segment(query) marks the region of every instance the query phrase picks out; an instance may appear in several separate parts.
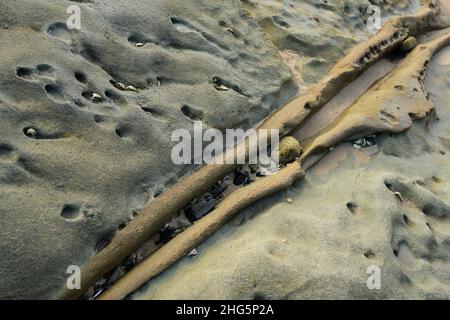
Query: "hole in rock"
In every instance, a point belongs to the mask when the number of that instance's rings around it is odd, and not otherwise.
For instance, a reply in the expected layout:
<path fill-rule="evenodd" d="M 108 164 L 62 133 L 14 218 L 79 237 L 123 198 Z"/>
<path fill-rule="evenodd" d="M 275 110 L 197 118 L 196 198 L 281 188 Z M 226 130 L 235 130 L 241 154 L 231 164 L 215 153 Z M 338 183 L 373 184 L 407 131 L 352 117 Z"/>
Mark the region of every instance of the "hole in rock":
<path fill-rule="evenodd" d="M 16 69 L 16 73 L 18 77 L 28 77 L 32 75 L 33 74 L 33 70 L 29 68 L 19 67 Z"/>
<path fill-rule="evenodd" d="M 202 120 L 202 112 L 199 110 L 198 110 L 186 105 L 184 105 L 181 109 L 182 113 L 187 117 L 193 120 Z"/>
<path fill-rule="evenodd" d="M 85 84 L 87 80 L 87 77 L 81 72 L 75 72 L 74 75 L 76 80 L 81 83 Z"/>
<path fill-rule="evenodd" d="M 349 211 L 354 214 L 357 213 L 358 207 L 358 205 L 354 202 L 348 202 L 346 205 Z"/>
<path fill-rule="evenodd" d="M 67 220 L 73 220 L 79 217 L 80 213 L 80 206 L 75 204 L 67 204 L 63 206 L 61 213 L 61 217 Z"/>
<path fill-rule="evenodd" d="M 48 76 L 52 74 L 54 70 L 54 69 L 51 65 L 47 64 L 41 64 L 37 66 L 36 70 L 38 75 Z"/>

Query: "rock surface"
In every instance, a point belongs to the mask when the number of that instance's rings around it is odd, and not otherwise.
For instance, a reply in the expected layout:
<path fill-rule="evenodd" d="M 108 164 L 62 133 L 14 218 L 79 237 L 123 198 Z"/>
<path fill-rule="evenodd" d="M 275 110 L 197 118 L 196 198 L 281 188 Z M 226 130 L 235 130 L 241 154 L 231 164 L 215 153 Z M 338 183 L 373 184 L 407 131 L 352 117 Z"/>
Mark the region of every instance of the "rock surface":
<path fill-rule="evenodd" d="M 449 93 L 450 77 L 450 47 L 440 53 L 431 61 L 426 86 L 436 107 L 436 115 L 427 120 L 416 121 L 408 132 L 395 136 L 383 135 L 376 138 L 380 153 L 367 153 L 348 142 L 337 147 L 308 172 L 305 179 L 286 192 L 266 200 L 249 209 L 197 249 L 198 256 L 185 258 L 131 297 L 135 299 L 434 299 L 450 299 L 450 170 L 449 166 L 450 138 Z M 367 282 L 374 267 L 380 269 L 380 290 L 369 290 Z"/>
<path fill-rule="evenodd" d="M 66 270 L 69 265 L 82 265 L 124 224 L 151 198 L 193 168 L 176 166 L 170 160 L 172 130 L 182 128 L 192 129 L 194 120 L 202 120 L 207 126 L 215 128 L 251 127 L 274 109 L 296 94 L 297 86 L 273 46 L 264 36 L 256 22 L 249 17 L 237 1 L 177 1 L 171 0 L 121 1 L 65 1 L 7 0 L 0 2 L 0 55 L 0 215 L 1 219 L 0 250 L 0 298 L 52 298 L 55 290 L 65 284 Z M 68 6 L 75 4 L 81 7 L 81 30 L 69 30 L 66 25 Z"/>
<path fill-rule="evenodd" d="M 269 38 L 277 47 L 285 58 L 290 61 L 290 66 L 300 83 L 308 85 L 316 82 L 324 76 L 327 70 L 345 54 L 348 49 L 357 43 L 367 39 L 370 33 L 367 27 L 368 7 L 372 5 L 378 5 L 381 10 L 381 20 L 384 21 L 394 15 L 410 13 L 420 7 L 420 0 L 387 0 L 382 1 L 356 0 L 339 0 L 335 1 L 313 0 L 292 0 L 282 1 L 260 0 L 243 0 L 244 5 L 259 23 Z"/>
<path fill-rule="evenodd" d="M 141 0 L 80 0 L 74 1 L 2 0 L 0 6 L 0 205 L 0 299 L 52 298 L 65 283 L 67 266 L 84 264 L 149 201 L 195 168 L 174 166 L 170 160 L 172 130 L 182 128 L 192 130 L 193 120 L 202 120 L 206 126 L 219 129 L 251 127 L 296 94 L 299 89 L 292 76 L 302 85 L 315 82 L 350 46 L 369 37 L 365 25 L 365 9 L 374 1 L 360 0 L 318 1 L 271 1 Z M 373 297 L 428 297 L 447 297 L 448 285 L 448 223 L 445 217 L 436 217 L 435 207 L 447 210 L 442 190 L 447 190 L 446 176 L 431 167 L 445 168 L 447 156 L 437 152 L 436 135 L 449 146 L 448 118 L 445 114 L 425 132 L 420 125 L 400 139 L 387 139 L 382 142 L 383 152 L 370 163 L 360 163 L 361 154 L 340 159 L 339 153 L 330 155 L 331 163 L 337 156 L 342 166 L 324 174 L 310 173 L 307 180 L 289 192 L 292 204 L 276 204 L 240 227 L 228 226 L 197 250 L 197 255 L 188 257 L 151 284 L 141 298 L 248 298 Z M 386 268 L 386 291 L 368 292 L 365 288 L 365 268 L 369 262 Z M 385 18 L 392 14 L 409 12 L 418 7 L 419 1 L 378 1 Z M 384 184 L 387 179 L 403 193 L 413 212 L 404 219 L 398 200 Z M 70 4 L 81 7 L 81 30 L 69 30 L 66 24 Z M 437 95 L 445 91 L 450 71 L 433 79 Z M 425 198 L 411 182 L 412 177 L 423 180 L 422 187 L 436 192 L 441 202 L 428 192 Z M 273 197 L 240 216 L 249 217 L 273 202 Z M 442 107 L 449 101 L 449 96 L 435 95 Z M 415 163 L 428 164 L 418 178 Z M 419 226 L 411 232 L 401 221 Z M 354 195 L 353 180 L 361 181 Z M 421 217 L 414 206 L 425 211 Z M 277 51 L 291 68 L 291 74 Z"/>

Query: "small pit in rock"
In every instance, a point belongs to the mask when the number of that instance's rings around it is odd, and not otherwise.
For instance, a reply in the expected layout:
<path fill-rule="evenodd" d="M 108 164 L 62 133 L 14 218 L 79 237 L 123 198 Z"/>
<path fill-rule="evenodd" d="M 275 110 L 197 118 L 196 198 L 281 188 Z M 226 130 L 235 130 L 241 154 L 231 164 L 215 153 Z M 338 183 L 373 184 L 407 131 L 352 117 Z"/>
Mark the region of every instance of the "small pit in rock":
<path fill-rule="evenodd" d="M 33 75 L 34 71 L 31 69 L 30 68 L 18 67 L 16 70 L 16 76 L 24 78 L 29 77 Z"/>
<path fill-rule="evenodd" d="M 81 72 L 75 72 L 74 75 L 76 80 L 81 83 L 85 84 L 87 82 L 87 78 L 86 75 Z"/>
<path fill-rule="evenodd" d="M 184 115 L 192 120 L 196 121 L 199 120 L 199 121 L 202 120 L 203 114 L 203 112 L 201 111 L 186 105 L 184 105 L 181 109 L 181 110 Z"/>
<path fill-rule="evenodd" d="M 68 220 L 74 220 L 80 217 L 80 206 L 75 204 L 67 204 L 63 206 L 60 216 L 65 219 Z"/>
<path fill-rule="evenodd" d="M 348 202 L 346 205 L 348 210 L 353 214 L 357 214 L 358 212 L 359 207 L 358 206 L 355 202 Z"/>
<path fill-rule="evenodd" d="M 364 255 L 367 259 L 371 259 L 375 257 L 375 255 L 373 251 L 371 250 L 369 250 L 365 252 Z"/>

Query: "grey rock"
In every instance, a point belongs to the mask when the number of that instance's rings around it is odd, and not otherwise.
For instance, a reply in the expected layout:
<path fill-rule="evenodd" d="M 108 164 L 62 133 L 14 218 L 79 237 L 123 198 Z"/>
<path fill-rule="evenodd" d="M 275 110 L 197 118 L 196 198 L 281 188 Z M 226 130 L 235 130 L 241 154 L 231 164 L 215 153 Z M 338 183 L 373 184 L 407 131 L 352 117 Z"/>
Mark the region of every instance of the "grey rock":
<path fill-rule="evenodd" d="M 215 199 L 211 199 L 209 200 L 203 200 L 197 203 L 192 205 L 190 209 L 187 213 L 188 217 L 193 221 L 200 219 L 212 210 L 215 206 L 217 201 Z"/>
<path fill-rule="evenodd" d="M 283 65 L 275 47 L 266 39 L 258 24 L 246 14 L 239 1 L 167 0 L 120 1 L 116 0 L 80 1 L 4 0 L 0 2 L 1 24 L 10 26 L 0 32 L 0 145 L 11 146 L 0 150 L 0 211 L 1 221 L 0 248 L 0 298 L 54 298 L 67 279 L 66 268 L 71 265 L 83 266 L 107 240 L 157 193 L 193 170 L 194 166 L 176 166 L 170 160 L 171 149 L 175 144 L 170 141 L 171 132 L 182 127 L 193 131 L 193 120 L 182 113 L 185 106 L 201 111 L 201 120 L 215 128 L 251 127 L 296 94 L 298 89 L 287 67 Z M 65 23 L 68 17 L 66 10 L 71 3 L 80 6 L 82 14 L 81 30 L 69 30 Z M 82 208 L 76 219 L 65 219 L 60 215 L 65 205 L 74 203 Z M 230 90 L 220 91 L 211 83 L 217 78 Z M 139 92 L 124 91 L 128 85 L 137 88 Z M 25 135 L 24 128 L 33 128 L 38 136 L 30 131 Z M 102 97 L 93 101 L 93 92 Z M 135 46 L 139 43 L 146 43 L 144 47 Z"/>

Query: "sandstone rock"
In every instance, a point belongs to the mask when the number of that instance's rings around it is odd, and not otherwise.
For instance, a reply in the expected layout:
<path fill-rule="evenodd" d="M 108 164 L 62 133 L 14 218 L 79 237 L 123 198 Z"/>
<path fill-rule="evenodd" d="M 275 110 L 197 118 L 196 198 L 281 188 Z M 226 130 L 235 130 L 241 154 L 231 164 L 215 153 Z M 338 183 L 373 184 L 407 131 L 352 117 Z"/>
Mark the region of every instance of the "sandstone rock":
<path fill-rule="evenodd" d="M 221 129 L 240 127 L 248 129 L 296 94 L 298 89 L 287 67 L 283 65 L 275 47 L 266 38 L 256 22 L 244 14 L 240 1 L 166 0 L 127 1 L 117 0 L 83 1 L 2 0 L 0 4 L 1 24 L 10 26 L 0 31 L 0 84 L 0 213 L 2 224 L 0 239 L 0 298 L 54 298 L 57 291 L 65 285 L 69 265 L 83 266 L 95 253 L 97 244 L 107 242 L 122 224 L 126 224 L 153 196 L 193 170 L 193 166 L 176 166 L 170 160 L 172 131 L 181 128 L 192 130 L 192 120 L 180 110 L 185 106 L 201 110 L 202 120 L 212 127 Z M 69 16 L 66 11 L 70 4 L 79 5 L 82 13 L 81 30 L 69 30 L 65 23 Z M 75 220 L 66 220 L 61 214 L 66 205 L 74 203 L 80 205 L 80 213 Z M 36 128 L 39 143 L 28 138 L 23 128 Z M 226 91 L 216 89 L 212 82 L 216 77 L 230 89 Z M 127 86 L 139 88 L 139 92 L 125 92 Z M 222 27 L 220 21 L 227 21 L 229 30 Z M 93 93 L 102 97 L 93 101 Z M 149 44 L 142 49 L 139 43 Z"/>

